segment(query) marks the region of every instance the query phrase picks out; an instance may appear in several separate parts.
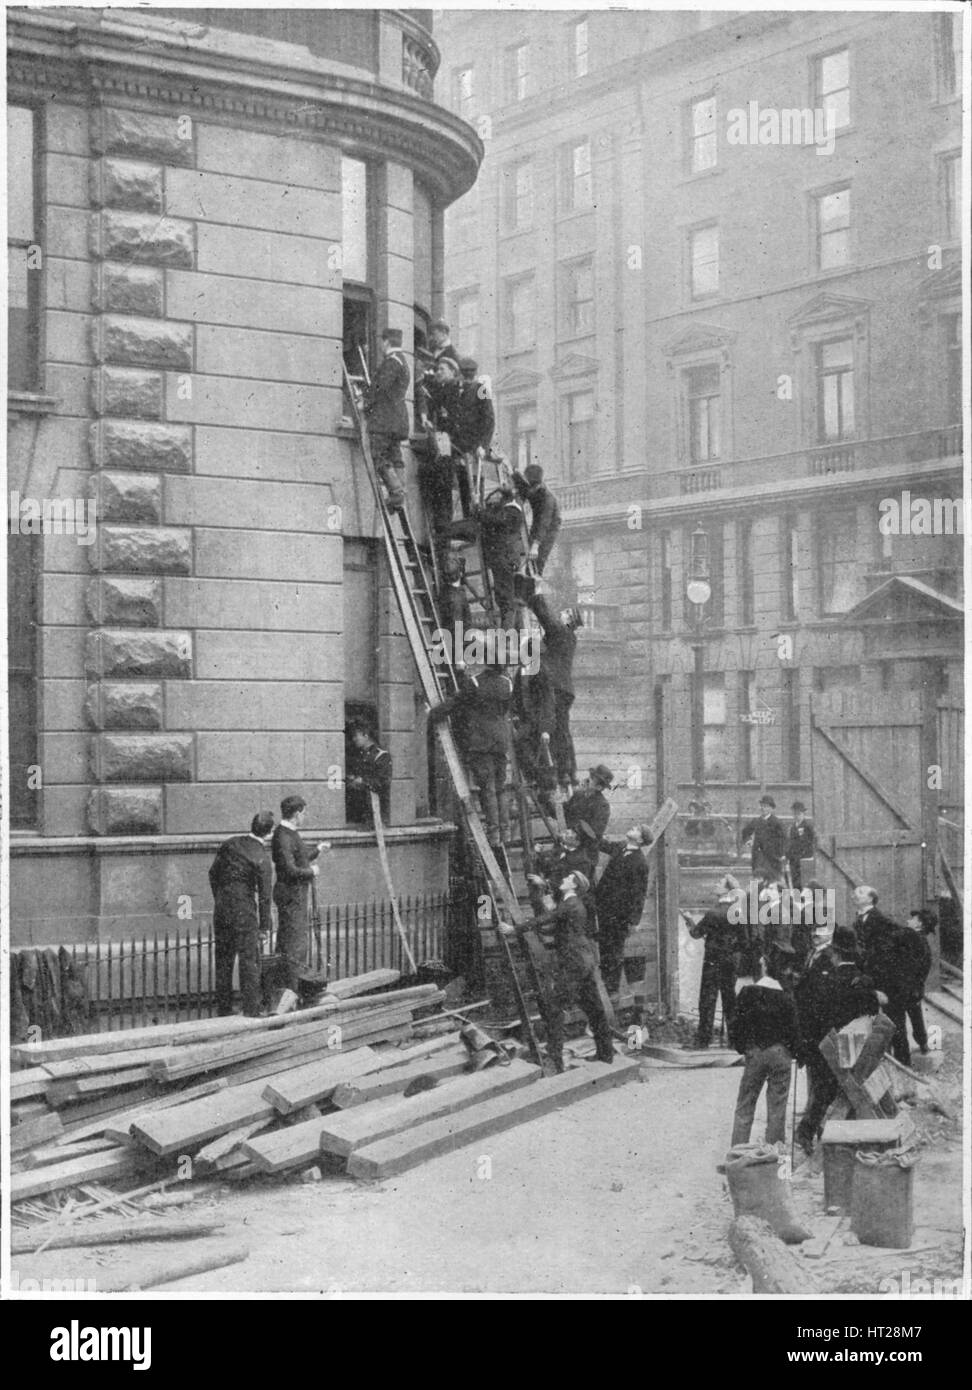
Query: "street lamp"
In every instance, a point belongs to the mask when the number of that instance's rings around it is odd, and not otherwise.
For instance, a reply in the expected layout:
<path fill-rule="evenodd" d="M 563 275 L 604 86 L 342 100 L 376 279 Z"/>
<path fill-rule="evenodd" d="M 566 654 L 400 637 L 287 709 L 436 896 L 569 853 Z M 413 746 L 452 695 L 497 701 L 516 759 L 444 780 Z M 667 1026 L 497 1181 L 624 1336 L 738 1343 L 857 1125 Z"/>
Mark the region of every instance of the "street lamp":
<path fill-rule="evenodd" d="M 688 573 L 685 591 L 688 602 L 694 606 L 694 640 L 692 644 L 694 656 L 694 672 L 692 696 L 692 774 L 695 785 L 700 789 L 704 787 L 704 610 L 711 597 L 709 553 L 709 537 L 700 523 L 691 534 Z"/>

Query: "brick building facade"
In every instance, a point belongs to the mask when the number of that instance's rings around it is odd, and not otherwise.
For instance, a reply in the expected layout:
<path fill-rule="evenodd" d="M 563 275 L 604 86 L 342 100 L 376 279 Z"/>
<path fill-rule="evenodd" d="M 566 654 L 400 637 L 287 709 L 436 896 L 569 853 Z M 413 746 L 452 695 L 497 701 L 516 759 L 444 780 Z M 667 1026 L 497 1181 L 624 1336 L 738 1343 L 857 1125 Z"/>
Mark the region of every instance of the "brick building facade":
<path fill-rule="evenodd" d="M 615 798 L 617 818 L 652 801 L 660 747 L 665 760 L 663 783 L 685 805 L 700 770 L 712 805 L 728 814 L 751 807 L 764 784 L 782 806 L 810 788 L 810 698 L 834 691 L 873 693 L 926 686 L 962 697 L 962 535 L 952 500 L 961 497 L 960 147 L 962 17 L 958 10 L 925 13 L 671 13 L 445 14 L 438 30 L 453 107 L 479 128 L 487 149 L 479 182 L 448 214 L 447 303 L 456 338 L 494 378 L 500 444 L 524 463 L 534 457 L 557 486 L 565 516 L 551 578 L 588 607 L 574 725 L 581 762 L 606 760 L 634 784 Z M 941 535 L 882 533 L 880 503 L 907 494 L 941 503 Z M 712 593 L 701 618 L 686 596 L 693 532 L 703 532 Z M 776 722 L 761 731 L 738 717 L 760 707 Z M 702 647 L 702 690 L 695 688 L 695 644 Z M 804 126 L 801 111 L 825 113 L 826 124 Z M 661 687 L 664 739 L 656 719 L 654 688 Z"/>
<path fill-rule="evenodd" d="M 448 828 L 430 814 L 423 724 L 408 650 L 381 569 L 374 504 L 360 470 L 342 396 L 342 354 L 371 353 L 385 324 L 404 330 L 406 348 L 441 306 L 444 208 L 473 183 L 482 149 L 470 128 L 431 99 L 439 59 L 426 11 L 8 10 L 8 125 L 11 277 L 8 490 L 19 499 L 96 499 L 97 525 L 91 545 L 65 534 L 33 535 L 16 517 L 9 540 L 11 900 L 14 945 L 85 941 L 168 927 L 187 898 L 208 911 L 206 872 L 215 843 L 291 791 L 307 797 L 310 822 L 336 844 L 320 883 L 327 903 L 383 896 L 372 832 L 347 827 L 341 773 L 346 715 L 370 712 L 394 758 L 392 864 L 402 894 L 446 887 Z"/>

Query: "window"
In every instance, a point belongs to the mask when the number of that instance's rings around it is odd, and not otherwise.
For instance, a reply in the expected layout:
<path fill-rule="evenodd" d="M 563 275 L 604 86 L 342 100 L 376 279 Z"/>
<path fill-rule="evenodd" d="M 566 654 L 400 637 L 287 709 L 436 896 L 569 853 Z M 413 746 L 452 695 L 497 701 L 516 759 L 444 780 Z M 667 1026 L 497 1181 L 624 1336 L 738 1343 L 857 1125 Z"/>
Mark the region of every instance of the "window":
<path fill-rule="evenodd" d="M 939 94 L 940 100 L 949 100 L 959 96 L 961 87 L 962 55 L 962 15 L 960 11 L 937 16 L 938 34 L 937 54 L 938 62 Z"/>
<path fill-rule="evenodd" d="M 856 514 L 853 510 L 830 512 L 818 516 L 818 575 L 820 610 L 822 614 L 845 613 L 852 607 L 856 597 L 856 565 L 858 550 Z"/>
<path fill-rule="evenodd" d="M 792 669 L 781 671 L 782 683 L 782 709 L 781 713 L 782 735 L 782 776 L 788 781 L 799 781 L 801 777 L 801 733 L 799 671 Z"/>
<path fill-rule="evenodd" d="M 575 22 L 570 29 L 570 71 L 572 77 L 577 78 L 587 75 L 589 68 L 589 22 L 585 19 Z"/>
<path fill-rule="evenodd" d="M 533 275 L 527 275 L 507 282 L 507 351 L 517 351 L 533 346 L 535 339 L 535 284 Z"/>
<path fill-rule="evenodd" d="M 537 451 L 537 413 L 535 404 L 525 404 L 514 407 L 511 413 L 512 452 L 516 461 L 516 466 L 521 472 L 528 464 L 538 462 Z"/>
<path fill-rule="evenodd" d="M 24 107 L 10 106 L 7 113 L 8 298 L 8 388 L 14 391 L 35 391 L 39 385 L 40 268 L 35 190 L 36 128 L 34 110 Z"/>
<path fill-rule="evenodd" d="M 427 311 L 431 311 L 433 299 L 433 208 L 431 196 L 416 179 L 413 186 L 413 288 L 414 302 Z"/>
<path fill-rule="evenodd" d="M 730 777 L 727 744 L 727 705 L 724 673 L 706 673 L 703 678 L 703 768 L 706 781 L 727 781 Z"/>
<path fill-rule="evenodd" d="M 690 456 L 692 463 L 706 462 L 718 459 L 721 454 L 721 395 L 720 372 L 718 364 L 708 364 L 690 368 L 687 374 Z"/>
<path fill-rule="evenodd" d="M 379 558 L 377 543 L 373 540 L 345 539 L 343 548 L 344 692 L 346 724 L 357 719 L 363 720 L 373 728 L 377 728 L 378 695 L 378 591 L 377 582 Z M 367 796 L 345 783 L 345 816 L 350 823 L 370 821 Z M 353 749 L 348 737 L 346 744 L 346 765 L 351 765 Z"/>
<path fill-rule="evenodd" d="M 850 260 L 850 187 L 843 187 L 818 196 L 816 200 L 816 227 L 817 267 L 821 270 L 835 269 L 848 265 Z"/>
<path fill-rule="evenodd" d="M 847 127 L 850 123 L 849 56 L 849 50 L 843 49 L 816 59 L 815 68 L 815 106 L 826 113 L 825 129 L 829 132 Z"/>
<path fill-rule="evenodd" d="M 452 104 L 456 113 L 466 120 L 471 120 L 475 110 L 474 79 L 474 70 L 472 66 L 466 66 L 452 70 Z"/>
<path fill-rule="evenodd" d="M 579 604 L 594 604 L 596 597 L 595 572 L 595 558 L 593 544 L 572 544 L 570 551 L 570 567 L 575 600 Z"/>
<path fill-rule="evenodd" d="M 958 240 L 960 236 L 961 192 L 960 172 L 961 168 L 961 154 L 957 152 L 946 156 L 941 161 L 942 177 L 943 203 L 945 236 L 950 240 Z"/>
<path fill-rule="evenodd" d="M 468 292 L 456 297 L 453 318 L 456 325 L 456 340 L 463 355 L 477 358 L 479 354 L 479 292 Z"/>
<path fill-rule="evenodd" d="M 668 631 L 672 629 L 673 609 L 672 597 L 673 591 L 673 573 L 672 536 L 670 531 L 663 531 L 660 536 L 661 598 L 661 623 L 662 629 Z"/>
<path fill-rule="evenodd" d="M 342 235 L 343 247 L 342 262 L 344 279 L 364 284 L 368 284 L 371 259 L 369 252 L 369 227 L 370 223 L 368 202 L 369 184 L 367 165 L 363 161 L 342 157 L 341 164 L 342 190 Z"/>
<path fill-rule="evenodd" d="M 783 517 L 781 525 L 781 616 L 784 621 L 795 621 L 798 615 L 799 595 L 799 536 L 796 521 L 791 517 Z"/>
<path fill-rule="evenodd" d="M 818 443 L 824 444 L 842 441 L 853 437 L 855 428 L 853 342 L 849 337 L 817 344 L 818 410 Z"/>
<path fill-rule="evenodd" d="M 570 337 L 593 333 L 595 325 L 594 274 L 592 257 L 565 266 L 566 332 Z"/>
<path fill-rule="evenodd" d="M 746 520 L 739 523 L 737 534 L 737 566 L 739 605 L 739 621 L 742 626 L 752 626 L 755 622 L 754 548 L 754 525 L 752 521 Z"/>
<path fill-rule="evenodd" d="M 943 316 L 943 326 L 945 342 L 946 370 L 946 401 L 947 423 L 956 424 L 962 422 L 962 350 L 961 313 L 955 312 Z"/>
<path fill-rule="evenodd" d="M 592 207 L 593 200 L 593 184 L 590 140 L 585 139 L 568 145 L 565 151 L 562 178 L 562 209 L 569 212 Z"/>
<path fill-rule="evenodd" d="M 712 95 L 691 103 L 689 110 L 689 172 L 696 173 L 715 167 L 717 162 L 717 145 L 716 100 Z"/>
<path fill-rule="evenodd" d="M 10 823 L 12 828 L 28 828 L 35 825 L 37 819 L 36 792 L 30 788 L 30 768 L 38 764 L 36 667 L 37 649 L 37 586 L 36 579 L 40 539 L 32 535 L 9 534 L 7 538 L 8 666 L 10 801 Z"/>
<path fill-rule="evenodd" d="M 531 227 L 534 219 L 534 174 L 532 161 L 526 160 L 516 163 L 506 171 L 506 185 L 507 207 L 506 220 L 507 230 L 513 231 Z"/>
<path fill-rule="evenodd" d="M 719 232 L 716 224 L 693 229 L 689 234 L 690 291 L 692 300 L 719 294 Z"/>
<path fill-rule="evenodd" d="M 566 454 L 564 462 L 565 476 L 569 481 L 576 481 L 587 476 L 594 471 L 594 436 L 595 398 L 592 390 L 569 394 L 566 400 L 566 425 L 565 436 Z"/>
<path fill-rule="evenodd" d="M 757 726 L 739 719 L 739 766 L 738 773 L 740 781 L 756 781 L 759 775 L 756 756 Z M 751 713 L 757 709 L 756 676 L 755 671 L 740 671 L 738 675 L 739 685 L 739 715 Z"/>
<path fill-rule="evenodd" d="M 532 87 L 530 69 L 530 45 L 521 43 L 507 50 L 507 76 L 506 80 L 508 100 L 516 102 L 526 99 L 531 93 Z"/>

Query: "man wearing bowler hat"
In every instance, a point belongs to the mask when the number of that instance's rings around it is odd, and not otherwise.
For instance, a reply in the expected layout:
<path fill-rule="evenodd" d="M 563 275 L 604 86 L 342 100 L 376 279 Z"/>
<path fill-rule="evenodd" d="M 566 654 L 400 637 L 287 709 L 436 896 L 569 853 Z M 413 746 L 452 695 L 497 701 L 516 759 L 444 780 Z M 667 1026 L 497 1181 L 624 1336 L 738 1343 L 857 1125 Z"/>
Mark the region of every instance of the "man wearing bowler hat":
<path fill-rule="evenodd" d="M 398 511 L 404 503 L 403 468 L 401 441 L 409 438 L 409 420 L 405 399 L 411 376 L 402 348 L 402 330 L 387 327 L 381 336 L 382 360 L 375 371 L 365 397 L 364 409 L 375 468 L 387 490 L 387 504 L 390 511 Z"/>
<path fill-rule="evenodd" d="M 587 855 L 588 871 L 592 877 L 597 865 L 600 851 L 600 843 L 604 836 L 610 817 L 610 806 L 604 792 L 613 785 L 613 775 L 607 766 L 602 764 L 590 768 L 588 782 L 573 794 L 564 807 L 564 814 L 566 825 L 578 833 L 581 850 Z"/>
<path fill-rule="evenodd" d="M 815 852 L 815 831 L 811 822 L 806 819 L 806 805 L 797 799 L 792 805 L 793 819 L 787 835 L 785 854 L 790 874 L 790 886 L 798 890 L 802 888 L 801 860 L 812 858 Z"/>
<path fill-rule="evenodd" d="M 759 802 L 759 817 L 751 820 L 744 825 L 741 834 L 741 843 L 745 843 L 752 838 L 752 872 L 754 877 L 766 881 L 783 881 L 783 863 L 786 846 L 786 832 L 782 824 L 775 814 L 775 801 L 770 795 L 763 795 Z"/>
<path fill-rule="evenodd" d="M 513 480 L 522 499 L 528 503 L 530 508 L 530 525 L 529 529 L 530 559 L 534 562 L 537 574 L 542 575 L 561 525 L 559 506 L 553 493 L 545 484 L 543 470 L 540 465 L 530 463 L 522 473 L 514 472 Z"/>
<path fill-rule="evenodd" d="M 648 866 L 642 850 L 652 842 L 651 832 L 646 825 L 634 824 L 628 830 L 624 841 L 603 845 L 611 857 L 594 889 L 594 904 L 596 908 L 601 971 L 608 994 L 616 994 L 620 986 L 623 967 L 625 942 L 628 935 L 640 922 L 648 886 Z"/>

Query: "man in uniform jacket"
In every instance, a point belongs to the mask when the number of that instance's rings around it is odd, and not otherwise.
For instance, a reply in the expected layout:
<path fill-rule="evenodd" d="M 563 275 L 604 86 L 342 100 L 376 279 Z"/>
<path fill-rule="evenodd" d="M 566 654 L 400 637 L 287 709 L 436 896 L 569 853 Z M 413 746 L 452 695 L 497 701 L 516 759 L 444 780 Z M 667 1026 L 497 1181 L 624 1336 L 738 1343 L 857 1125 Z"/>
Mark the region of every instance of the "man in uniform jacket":
<path fill-rule="evenodd" d="M 582 898 L 589 890 L 589 880 L 581 871 L 575 871 L 564 878 L 561 885 L 561 901 L 553 910 L 533 919 L 528 926 L 552 941 L 557 964 L 546 1017 L 548 1053 L 559 1073 L 564 1070 L 563 1057 L 565 1010 L 572 1005 L 579 1006 L 586 1016 L 595 1039 L 596 1060 L 611 1064 L 614 1059 L 611 1023 L 607 1015 L 595 946 L 588 932 L 587 911 Z M 503 926 L 507 932 L 516 930 Z"/>
<path fill-rule="evenodd" d="M 429 721 L 434 725 L 450 715 L 458 716 L 458 728 L 454 727 L 456 738 L 479 790 L 488 841 L 494 848 L 509 842 L 510 823 L 506 789 L 507 762 L 510 744 L 510 710 L 513 693 L 513 683 L 506 671 L 495 665 L 485 667 L 477 676 L 461 672 L 459 691 L 430 710 Z"/>
<path fill-rule="evenodd" d="M 764 1084 L 767 1090 L 765 1143 L 771 1145 L 784 1143 L 786 1112 L 793 1060 L 802 1051 L 797 1013 L 793 999 L 769 971 L 767 959 L 757 950 L 753 951 L 753 983 L 742 987 L 737 997 L 729 1033 L 731 1045 L 746 1058 L 738 1092 L 731 1141 L 732 1147 L 749 1144 L 757 1101 Z"/>
<path fill-rule="evenodd" d="M 389 510 L 399 510 L 404 501 L 403 468 L 401 441 L 409 438 L 409 418 L 405 399 L 411 377 L 408 365 L 402 350 L 402 330 L 387 328 L 381 338 L 383 357 L 374 374 L 366 394 L 364 409 L 375 468 L 387 489 Z"/>
<path fill-rule="evenodd" d="M 419 481 L 434 545 L 441 565 L 447 553 L 450 530 L 453 521 L 455 468 L 452 439 L 457 426 L 460 394 L 458 367 L 452 356 L 444 356 L 437 363 L 427 389 L 427 410 L 423 420 L 429 435 L 425 455 L 419 466 Z"/>
<path fill-rule="evenodd" d="M 802 1051 L 797 1060 L 806 1065 L 808 1074 L 808 1104 L 795 1133 L 797 1141 L 807 1154 L 811 1154 L 829 1108 L 839 1091 L 839 1084 L 818 1046 L 832 1029 L 841 1029 L 856 1018 L 878 1013 L 878 998 L 869 978 L 862 974 L 857 958 L 857 941 L 853 928 L 839 927 L 834 931 L 819 926 L 814 932 L 814 949 L 805 971 L 796 988 L 795 995 L 802 1039 Z"/>
<path fill-rule="evenodd" d="M 573 666 L 577 644 L 577 632 L 582 624 L 581 614 L 576 607 L 566 609 L 556 615 L 541 592 L 535 592 L 527 602 L 543 630 L 543 649 L 540 656 L 540 667 L 537 677 L 537 718 L 541 740 L 549 744 L 558 782 L 564 786 L 576 783 L 577 777 L 576 757 L 570 729 L 570 712 L 575 696 L 573 677 Z"/>
<path fill-rule="evenodd" d="M 514 471 L 513 480 L 520 495 L 530 506 L 530 525 L 529 529 L 530 557 L 534 563 L 538 574 L 542 575 L 561 525 L 560 510 L 555 496 L 543 481 L 543 468 L 536 464 L 529 464 L 522 474 Z"/>
<path fill-rule="evenodd" d="M 274 817 L 269 811 L 254 816 L 249 834 L 231 837 L 221 845 L 209 870 L 209 880 L 214 899 L 213 917 L 215 988 L 218 1017 L 232 1014 L 232 979 L 235 960 L 239 957 L 239 974 L 243 1013 L 248 1016 L 258 1016 L 261 1008 L 261 983 L 259 937 L 271 929 L 271 861 L 267 849 L 267 841 L 273 829 Z"/>
<path fill-rule="evenodd" d="M 801 860 L 813 858 L 815 852 L 816 842 L 815 831 L 811 822 L 806 819 L 806 807 L 802 801 L 795 801 L 792 806 L 793 818 L 787 834 L 785 852 L 787 863 L 789 867 L 791 887 L 798 890 L 802 888 L 802 877 Z"/>
<path fill-rule="evenodd" d="M 313 861 L 330 845 L 323 841 L 309 848 L 298 833 L 306 813 L 306 803 L 301 796 L 288 796 L 281 803 L 281 821 L 274 830 L 271 848 L 276 877 L 273 894 L 278 916 L 276 950 L 283 960 L 286 987 L 296 992 L 300 968 L 306 963 L 308 921 L 307 906 L 307 886 L 318 876 L 319 868 Z"/>
<path fill-rule="evenodd" d="M 470 602 L 464 581 L 464 567 L 461 558 L 454 554 L 448 554 L 443 562 L 441 582 L 437 592 L 437 613 L 444 631 L 449 633 L 450 640 L 455 642 L 455 626 L 460 624 L 465 634 L 472 626 L 472 616 Z M 454 657 L 460 657 L 462 646 L 452 648 Z"/>
<path fill-rule="evenodd" d="M 537 914 L 543 910 L 544 893 L 558 893 L 563 881 L 569 874 L 579 870 L 583 872 L 588 860 L 587 854 L 581 849 L 576 832 L 566 828 L 552 850 L 538 851 L 535 857 L 535 872 L 526 876 L 531 904 Z M 594 927 L 588 910 L 588 925 L 589 931 Z"/>
<path fill-rule="evenodd" d="M 435 394 L 438 379 L 436 369 L 441 360 L 447 360 L 454 365 L 456 378 L 459 374 L 459 353 L 451 341 L 449 325 L 440 319 L 429 327 L 429 344 L 431 351 L 422 355 L 428 363 L 418 388 L 418 415 L 424 428 L 430 428 L 430 400 Z"/>
<path fill-rule="evenodd" d="M 519 607 L 516 589 L 516 577 L 526 558 L 523 509 L 510 484 L 505 483 L 488 495 L 480 514 L 483 556 L 492 576 L 493 594 L 501 628 L 515 627 Z"/>
<path fill-rule="evenodd" d="M 647 826 L 635 824 L 628 829 L 624 842 L 602 843 L 601 848 L 609 850 L 610 858 L 594 890 L 601 974 L 609 994 L 614 994 L 620 989 L 626 937 L 640 922 L 648 886 L 648 867 L 642 849 L 651 843 L 652 837 Z"/>
<path fill-rule="evenodd" d="M 576 831 L 579 837 L 581 849 L 587 857 L 587 874 L 592 878 L 598 863 L 600 848 L 611 814 L 610 806 L 604 792 L 612 786 L 613 776 L 609 768 L 602 764 L 589 768 L 589 777 L 584 785 L 576 790 L 564 806 L 564 818 L 567 826 Z"/>
<path fill-rule="evenodd" d="M 743 844 L 752 838 L 752 873 L 757 879 L 783 881 L 783 861 L 786 848 L 786 832 L 782 824 L 775 814 L 775 801 L 771 796 L 765 795 L 759 800 L 760 816 L 749 821 L 742 827 L 741 840 Z"/>
<path fill-rule="evenodd" d="M 388 824 L 390 817 L 390 791 L 393 771 L 392 760 L 389 753 L 380 747 L 365 724 L 358 723 L 351 726 L 351 740 L 354 751 L 354 758 L 348 780 L 350 786 L 367 794 L 366 820 L 370 823 L 372 818 L 371 792 L 377 793 L 379 808 L 383 823 Z"/>
<path fill-rule="evenodd" d="M 487 382 L 478 379 L 478 365 L 473 359 L 466 357 L 459 360 L 461 377 L 451 438 L 462 513 L 467 518 L 472 515 L 472 502 L 473 470 L 479 450 L 488 451 L 495 428 L 495 413 Z"/>
<path fill-rule="evenodd" d="M 728 1031 L 731 1027 L 735 1003 L 735 983 L 740 952 L 743 942 L 741 925 L 730 919 L 730 910 L 741 906 L 745 910 L 746 896 L 734 878 L 727 877 L 718 884 L 718 906 L 706 912 L 694 926 L 690 926 L 688 934 L 695 939 L 704 939 L 705 947 L 699 993 L 699 1020 L 692 1048 L 705 1050 L 711 1043 L 716 1003 L 720 996 L 724 1023 Z"/>

